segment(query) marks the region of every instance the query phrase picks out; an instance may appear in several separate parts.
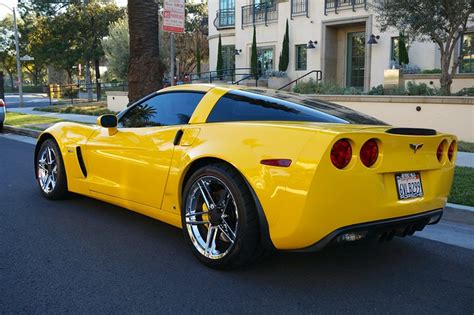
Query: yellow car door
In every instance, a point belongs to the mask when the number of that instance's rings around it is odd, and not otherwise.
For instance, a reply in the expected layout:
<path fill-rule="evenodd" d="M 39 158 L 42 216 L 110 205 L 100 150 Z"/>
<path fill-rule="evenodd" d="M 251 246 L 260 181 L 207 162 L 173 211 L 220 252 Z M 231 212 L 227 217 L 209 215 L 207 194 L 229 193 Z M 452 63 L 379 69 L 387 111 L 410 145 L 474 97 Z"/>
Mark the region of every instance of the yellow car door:
<path fill-rule="evenodd" d="M 204 93 L 196 92 L 181 91 L 158 94 L 131 107 L 119 117 L 118 133 L 110 133 L 107 128 L 99 128 L 88 140 L 85 152 L 85 160 L 87 167 L 89 189 L 94 192 L 111 196 L 160 209 L 175 145 L 174 141 L 178 133 L 188 122 Z"/>

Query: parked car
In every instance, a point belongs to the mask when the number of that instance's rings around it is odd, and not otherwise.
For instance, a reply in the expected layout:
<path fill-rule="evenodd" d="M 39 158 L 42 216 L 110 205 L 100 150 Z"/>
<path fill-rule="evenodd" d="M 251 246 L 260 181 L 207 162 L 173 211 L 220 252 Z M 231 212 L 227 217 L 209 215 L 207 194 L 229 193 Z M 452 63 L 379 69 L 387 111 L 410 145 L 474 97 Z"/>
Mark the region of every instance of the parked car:
<path fill-rule="evenodd" d="M 409 235 L 439 221 L 442 215 L 452 183 L 456 153 L 456 136 L 429 129 L 392 127 L 376 119 L 341 106 L 288 93 L 267 90 L 206 85 L 184 85 L 165 89 L 152 94 L 133 104 L 118 115 L 106 115 L 99 117 L 97 126 L 63 122 L 50 127 L 39 137 L 35 152 L 36 179 L 44 196 L 50 199 L 61 199 L 71 191 L 120 206 L 182 228 L 186 242 L 200 261 L 213 268 L 233 268 L 249 263 L 267 249 L 313 251 L 334 243 L 355 241 L 371 237 L 383 240 Z"/>
<path fill-rule="evenodd" d="M 6 117 L 6 105 L 3 99 L 0 98 L 0 131 L 4 130 L 3 129 L 3 127 Z"/>

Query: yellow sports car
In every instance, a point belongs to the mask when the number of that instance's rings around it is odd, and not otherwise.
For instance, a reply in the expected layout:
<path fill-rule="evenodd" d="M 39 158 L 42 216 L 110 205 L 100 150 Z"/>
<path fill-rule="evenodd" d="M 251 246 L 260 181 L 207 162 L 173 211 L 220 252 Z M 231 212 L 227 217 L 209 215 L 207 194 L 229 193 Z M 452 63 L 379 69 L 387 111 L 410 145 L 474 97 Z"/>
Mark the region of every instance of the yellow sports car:
<path fill-rule="evenodd" d="M 213 268 L 230 268 L 249 263 L 263 252 L 271 249 L 284 250 L 312 251 L 333 243 L 354 241 L 369 237 L 389 240 L 395 236 L 406 236 L 440 220 L 451 187 L 457 148 L 455 136 L 429 129 L 395 128 L 373 118 L 344 107 L 292 94 L 267 90 L 206 85 L 186 85 L 158 91 L 133 104 L 118 115 L 99 116 L 97 127 L 73 123 L 59 123 L 46 130 L 38 139 L 35 154 L 36 179 L 45 198 L 60 199 L 71 191 L 123 207 L 182 228 L 187 243 L 200 261 Z"/>

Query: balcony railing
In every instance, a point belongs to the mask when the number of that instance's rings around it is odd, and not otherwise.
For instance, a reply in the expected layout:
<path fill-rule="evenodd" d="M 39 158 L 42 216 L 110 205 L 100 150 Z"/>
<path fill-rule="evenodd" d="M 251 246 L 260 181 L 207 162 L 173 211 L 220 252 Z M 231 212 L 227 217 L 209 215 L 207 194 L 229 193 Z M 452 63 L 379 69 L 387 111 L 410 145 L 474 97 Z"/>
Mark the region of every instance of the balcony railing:
<path fill-rule="evenodd" d="M 235 28 L 235 9 L 224 9 L 220 10 L 217 10 L 216 19 L 215 17 L 214 24 L 216 28 L 217 29 Z"/>
<path fill-rule="evenodd" d="M 346 9 L 351 8 L 355 12 L 356 7 L 364 7 L 365 10 L 367 10 L 367 0 L 325 0 L 325 9 L 324 14 L 327 15 L 327 13 L 333 11 L 337 14 L 339 9 Z"/>
<path fill-rule="evenodd" d="M 295 16 L 306 15 L 306 17 L 309 17 L 309 13 L 308 8 L 309 0 L 291 0 L 291 18 L 293 18 Z"/>
<path fill-rule="evenodd" d="M 259 24 L 263 23 L 267 26 L 269 22 L 277 22 L 278 18 L 278 14 L 277 3 L 273 1 L 261 3 L 260 4 L 248 5 L 242 7 L 242 30 L 245 26 Z"/>

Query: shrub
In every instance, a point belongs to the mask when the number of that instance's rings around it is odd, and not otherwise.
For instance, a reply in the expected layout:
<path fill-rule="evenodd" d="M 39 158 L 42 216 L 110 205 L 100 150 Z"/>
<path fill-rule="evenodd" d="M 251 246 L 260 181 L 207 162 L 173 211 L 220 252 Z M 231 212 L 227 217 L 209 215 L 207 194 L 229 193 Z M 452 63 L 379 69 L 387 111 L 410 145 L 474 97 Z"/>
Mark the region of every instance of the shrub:
<path fill-rule="evenodd" d="M 268 70 L 267 70 L 265 74 L 265 77 L 287 77 L 287 72 L 285 71 Z"/>
<path fill-rule="evenodd" d="M 468 88 L 464 88 L 452 95 L 457 96 L 474 96 L 474 87 L 470 87 Z"/>
<path fill-rule="evenodd" d="M 380 85 L 372 87 L 370 91 L 367 93 L 370 95 L 384 95 L 384 88 L 382 84 L 380 84 Z"/>
<path fill-rule="evenodd" d="M 305 82 L 301 82 L 297 84 L 294 89 L 294 92 L 302 94 L 318 94 L 341 95 L 358 95 L 362 94 L 362 91 L 356 88 L 352 87 L 344 88 L 332 83 L 320 83 L 316 82 L 312 77 L 311 79 Z"/>
<path fill-rule="evenodd" d="M 418 84 L 415 82 L 409 81 L 407 84 L 407 89 L 408 95 L 423 96 L 428 96 L 435 95 L 437 94 L 435 90 L 424 83 L 420 83 Z"/>
<path fill-rule="evenodd" d="M 423 74 L 439 74 L 443 71 L 440 69 L 427 69 L 425 70 L 424 70 L 420 73 Z"/>

